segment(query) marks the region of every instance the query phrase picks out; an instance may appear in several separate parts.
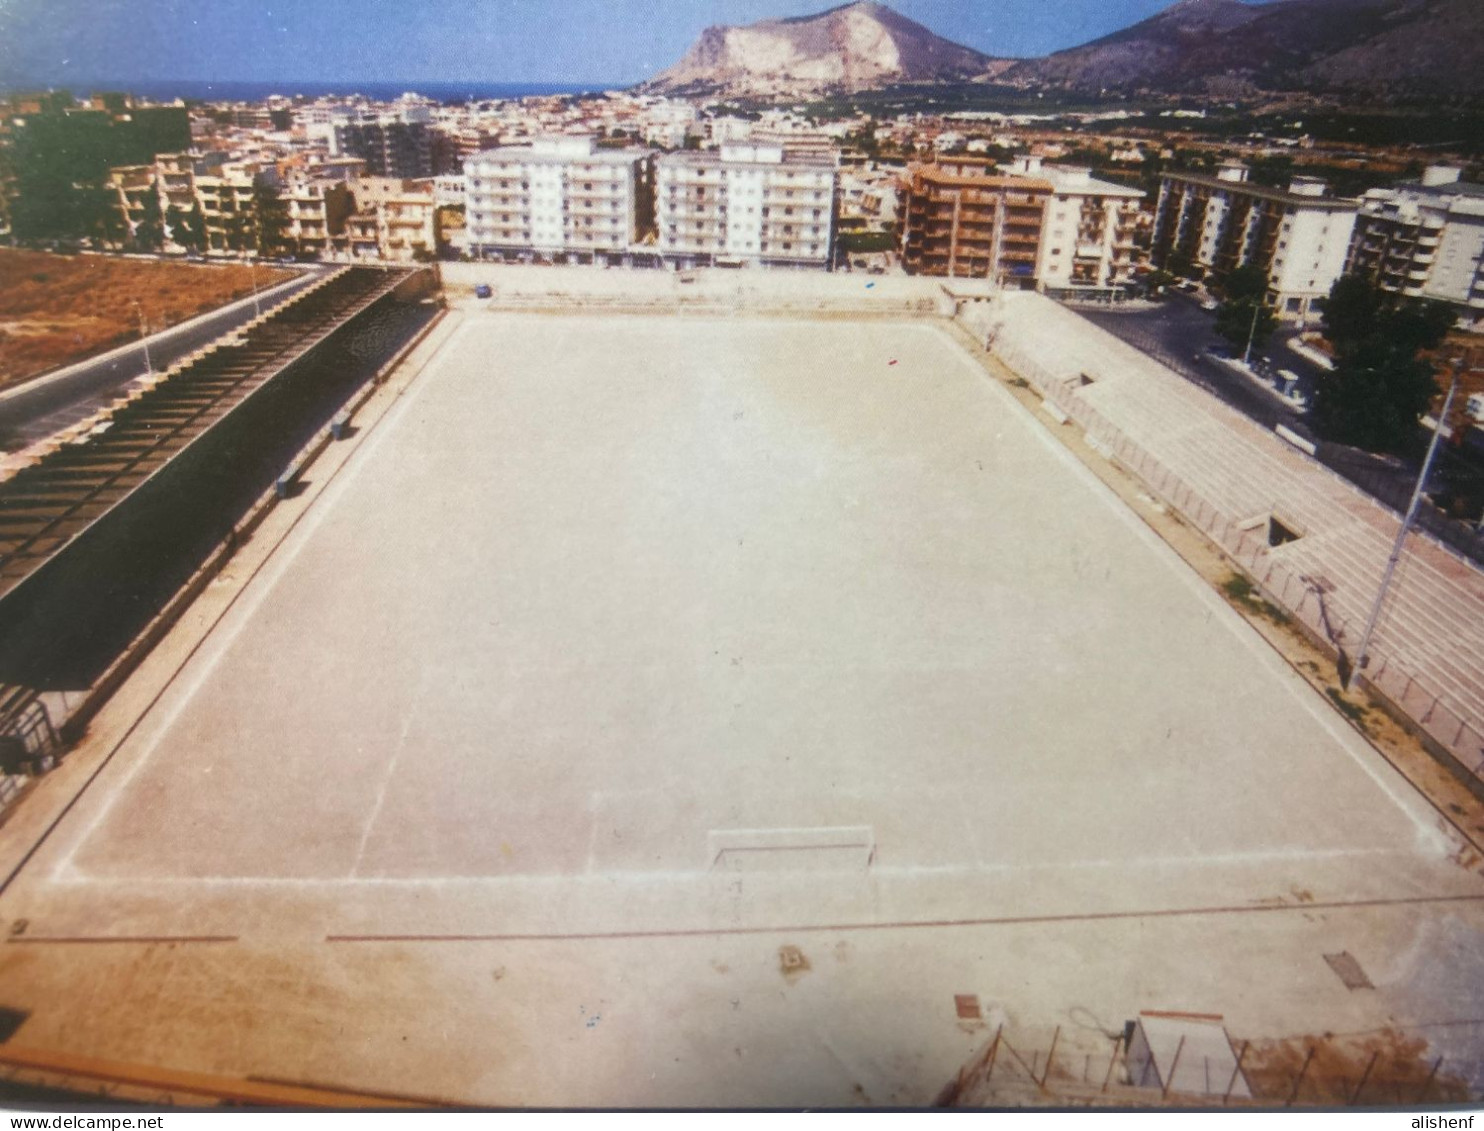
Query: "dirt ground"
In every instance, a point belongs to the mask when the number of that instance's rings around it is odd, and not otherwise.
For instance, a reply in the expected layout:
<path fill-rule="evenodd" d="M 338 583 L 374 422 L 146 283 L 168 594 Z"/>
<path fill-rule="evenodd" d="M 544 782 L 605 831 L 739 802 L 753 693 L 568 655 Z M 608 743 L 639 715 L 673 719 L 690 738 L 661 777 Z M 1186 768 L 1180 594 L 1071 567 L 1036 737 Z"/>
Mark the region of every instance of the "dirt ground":
<path fill-rule="evenodd" d="M 97 255 L 67 256 L 15 249 L 0 249 L 0 388 L 13 386 L 33 377 L 136 339 L 141 332 L 140 314 L 152 334 L 251 293 L 255 285 L 262 290 L 293 276 L 280 268 L 139 260 Z"/>
<path fill-rule="evenodd" d="M 1088 445 L 1079 429 L 1070 423 L 1059 425 L 1047 420 L 1047 429 L 1096 476 L 1123 499 L 1136 514 L 1210 584 L 1295 671 L 1335 705 L 1338 713 L 1400 772 L 1474 847 L 1474 864 L 1484 863 L 1484 803 L 1427 750 L 1415 733 L 1392 717 L 1362 689 L 1344 690 L 1334 658 L 1318 646 L 1277 609 L 1250 591 L 1239 569 L 1223 551 L 1158 500 L 1154 499 L 1132 475 L 1115 466 Z M 1027 407 L 1037 411 L 1041 399 L 1009 369 L 995 361 L 985 361 L 986 368 Z M 967 335 L 955 330 L 967 350 L 976 348 Z"/>
<path fill-rule="evenodd" d="M 57 812 L 1 901 L 0 1004 L 28 1013 L 14 1044 L 191 1070 L 528 1106 L 928 1104 L 998 1024 L 1063 1029 L 1057 1057 L 1087 1069 L 1125 1019 L 1146 1008 L 1220 1012 L 1253 1040 L 1464 1024 L 1478 1015 L 1479 876 L 1450 856 L 1441 816 L 1261 638 L 1209 590 L 1228 576 L 1215 557 L 1194 577 L 1160 540 L 1132 483 L 1116 488 L 1002 376 L 996 384 L 934 324 L 456 315 L 417 382 L 390 385 L 357 432 L 259 532 L 35 797 Z M 1350 953 L 1372 986 L 1352 990 L 1327 961 Z M 1165 540 L 1196 554 L 1202 542 L 1176 523 Z M 982 1019 L 966 1023 L 957 1002 L 978 994 Z"/>

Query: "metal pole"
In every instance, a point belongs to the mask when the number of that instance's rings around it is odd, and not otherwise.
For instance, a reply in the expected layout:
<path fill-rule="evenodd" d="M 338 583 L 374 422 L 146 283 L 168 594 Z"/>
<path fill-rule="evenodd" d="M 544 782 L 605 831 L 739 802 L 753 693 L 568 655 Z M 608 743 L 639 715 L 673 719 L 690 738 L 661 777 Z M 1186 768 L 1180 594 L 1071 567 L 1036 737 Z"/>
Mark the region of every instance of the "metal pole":
<path fill-rule="evenodd" d="M 147 324 L 139 301 L 133 300 L 139 318 L 140 330 L 147 375 L 153 376 L 152 364 L 149 349 Z"/>
<path fill-rule="evenodd" d="M 1294 1082 L 1293 1087 L 1287 1099 L 1285 1106 L 1292 1106 L 1298 1095 L 1303 1081 L 1317 1050 L 1317 1046 L 1311 1046 L 1304 1061 L 1300 1071 Z"/>
<path fill-rule="evenodd" d="M 1349 1106 L 1355 1106 L 1358 1102 L 1364 1087 L 1369 1078 L 1380 1053 L 1376 1050 L 1370 1059 L 1356 1088 L 1349 1101 Z"/>
<path fill-rule="evenodd" d="M 1372 635 L 1379 620 L 1386 596 L 1404 548 L 1405 542 L 1420 506 L 1426 484 L 1430 474 L 1463 368 L 1463 359 L 1454 359 L 1452 380 L 1406 513 L 1393 545 L 1375 602 L 1357 648 L 1354 667 L 1343 675 L 1342 688 L 1348 690 L 1355 674 L 1364 668 L 1368 661 L 1367 652 Z"/>
<path fill-rule="evenodd" d="M 1056 1047 L 1059 1040 L 1060 1030 L 1059 1024 L 1055 1031 L 1051 1045 L 1048 1054 L 1048 1059 L 1039 1085 L 1044 1089 L 1047 1080 L 1049 1076 Z"/>
<path fill-rule="evenodd" d="M 261 311 L 257 284 L 256 279 L 256 257 L 250 261 L 251 278 L 255 313 L 255 317 L 261 317 Z"/>
<path fill-rule="evenodd" d="M 1249 365 L 1251 352 L 1255 337 L 1255 331 L 1259 315 L 1264 306 L 1259 302 L 1255 306 L 1247 343 L 1243 358 L 1243 365 Z"/>
<path fill-rule="evenodd" d="M 1233 1073 L 1223 1097 L 1223 1105 L 1227 1104 L 1237 1081 L 1241 1074 L 1242 1063 L 1247 1053 L 1250 1043 L 1249 1041 L 1244 1041 L 1236 1062 Z"/>
<path fill-rule="evenodd" d="M 1162 1089 L 1162 1098 L 1167 1098 L 1172 1086 L 1186 1037 L 1182 1036 L 1178 1042 L 1176 1051 Z"/>

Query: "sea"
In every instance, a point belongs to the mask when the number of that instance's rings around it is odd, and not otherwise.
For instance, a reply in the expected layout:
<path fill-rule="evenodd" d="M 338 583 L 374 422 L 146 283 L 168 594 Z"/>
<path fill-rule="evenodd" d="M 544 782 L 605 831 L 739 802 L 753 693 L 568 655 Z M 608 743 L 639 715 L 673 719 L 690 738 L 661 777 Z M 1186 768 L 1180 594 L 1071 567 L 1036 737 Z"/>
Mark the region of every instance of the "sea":
<path fill-rule="evenodd" d="M 273 95 L 310 98 L 363 96 L 374 101 L 391 101 L 408 92 L 446 103 L 501 100 L 560 95 L 595 93 L 631 85 L 626 83 L 592 83 L 580 84 L 420 81 L 321 82 L 317 81 L 224 81 L 148 79 L 110 82 L 98 81 L 44 85 L 67 90 L 76 96 L 105 92 L 122 92 L 157 102 L 171 102 L 178 98 L 189 101 L 261 103 Z M 16 87 L 22 90 L 37 90 L 37 84 Z"/>

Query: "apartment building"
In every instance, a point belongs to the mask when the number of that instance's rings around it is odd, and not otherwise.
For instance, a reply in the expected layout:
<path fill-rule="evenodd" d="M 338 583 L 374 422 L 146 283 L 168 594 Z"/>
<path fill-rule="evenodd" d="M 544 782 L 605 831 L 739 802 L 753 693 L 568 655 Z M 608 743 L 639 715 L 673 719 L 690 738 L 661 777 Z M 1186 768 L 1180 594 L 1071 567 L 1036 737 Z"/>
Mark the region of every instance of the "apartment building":
<path fill-rule="evenodd" d="M 759 265 L 806 268 L 828 268 L 832 258 L 835 228 L 835 199 L 838 171 L 833 157 L 804 156 L 786 161 L 782 145 L 726 145 L 716 152 L 687 151 L 661 155 L 655 162 L 655 213 L 659 252 L 665 261 L 684 267 L 702 265 Z"/>
<path fill-rule="evenodd" d="M 407 179 L 431 176 L 434 172 L 433 151 L 433 131 L 428 110 L 421 106 L 406 106 L 393 111 L 358 111 L 332 120 L 331 156 L 354 156 L 365 161 L 367 172 L 373 176 Z"/>
<path fill-rule="evenodd" d="M 951 163 L 914 168 L 903 190 L 901 252 L 904 266 L 912 274 L 991 279 L 1005 286 L 1033 288 L 1042 256 L 1042 240 L 1048 206 L 1057 190 L 1045 176 L 1000 173 L 982 159 L 957 159 Z"/>
<path fill-rule="evenodd" d="M 208 254 L 243 252 L 251 249 L 255 190 L 262 184 L 277 185 L 278 179 L 275 166 L 254 162 L 224 161 L 194 172 L 194 185 L 204 218 Z"/>
<path fill-rule="evenodd" d="M 254 162 L 231 162 L 220 152 L 198 155 L 183 153 L 161 154 L 153 164 L 112 168 L 105 183 L 118 196 L 118 204 L 128 231 L 132 232 L 145 214 L 145 197 L 152 193 L 158 197 L 161 217 L 168 217 L 172 208 L 188 214 L 199 205 L 205 232 L 207 254 L 248 251 L 252 244 L 254 195 L 259 185 L 279 183 L 275 167 Z"/>
<path fill-rule="evenodd" d="M 1010 165 L 1011 173 L 1048 180 L 1054 188 L 1045 219 L 1036 269 L 1037 285 L 1046 292 L 1071 297 L 1119 294 L 1132 282 L 1135 268 L 1135 239 L 1145 194 L 1140 190 L 1094 178 L 1086 167 L 1044 165 L 1038 157 L 1025 157 Z"/>
<path fill-rule="evenodd" d="M 319 257 L 333 250 L 337 238 L 343 234 L 347 220 L 354 210 L 356 203 L 346 179 L 338 175 L 305 171 L 293 174 L 285 179 L 280 190 L 280 198 L 284 207 L 287 223 L 283 235 L 300 257 Z"/>
<path fill-rule="evenodd" d="M 1464 324 L 1476 329 L 1484 324 L 1484 186 L 1460 182 L 1460 169 L 1450 166 L 1429 167 L 1419 182 L 1370 191 L 1361 199 L 1346 272 L 1365 276 L 1389 292 L 1448 303 L 1455 308 Z"/>
<path fill-rule="evenodd" d="M 1318 316 L 1318 305 L 1345 269 L 1357 213 L 1356 202 L 1331 197 L 1323 180 L 1295 176 L 1286 190 L 1250 183 L 1246 165 L 1227 161 L 1214 176 L 1172 172 L 1163 176 L 1155 217 L 1152 256 L 1155 266 L 1176 270 L 1194 269 L 1218 280 L 1237 267 L 1256 265 L 1268 276 L 1268 301 L 1282 319 L 1302 322 Z"/>
<path fill-rule="evenodd" d="M 649 194 L 648 152 L 640 149 L 598 149 L 591 137 L 557 137 L 537 140 L 531 147 L 501 147 L 481 152 L 465 163 L 467 236 L 469 253 L 481 258 L 529 259 L 537 255 L 582 262 L 621 262 L 639 238 L 641 223 L 648 219 L 640 212 Z"/>
<path fill-rule="evenodd" d="M 348 248 L 352 258 L 374 258 L 398 262 L 432 258 L 436 252 L 436 199 L 433 181 L 367 176 L 354 182 L 352 188 L 355 210 L 347 216 Z"/>

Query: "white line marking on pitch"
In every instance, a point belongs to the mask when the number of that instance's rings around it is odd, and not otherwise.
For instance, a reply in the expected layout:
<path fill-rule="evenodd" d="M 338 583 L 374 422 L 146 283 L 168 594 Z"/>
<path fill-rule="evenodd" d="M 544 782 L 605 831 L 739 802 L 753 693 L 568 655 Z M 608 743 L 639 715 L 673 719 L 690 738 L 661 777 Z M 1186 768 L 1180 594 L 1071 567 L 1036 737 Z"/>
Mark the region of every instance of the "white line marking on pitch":
<path fill-rule="evenodd" d="M 277 587 L 299 554 L 312 542 L 312 536 L 336 508 L 337 501 L 357 478 L 354 473 L 342 476 L 343 464 L 326 486 L 268 552 L 181 669 L 174 674 L 147 717 L 165 705 L 165 713 L 130 736 L 123 739 L 124 746 L 137 749 L 120 751 L 133 760 L 100 803 L 91 821 L 71 838 L 70 846 L 51 874 L 54 881 L 69 875 L 82 875 L 73 858 L 86 846 L 143 767 L 148 763 L 225 656 L 232 650 L 243 630 L 255 621 L 257 611 Z M 373 424 L 380 425 L 347 457 L 363 465 L 383 443 L 429 382 L 419 379 L 404 389 Z M 470 328 L 461 322 L 433 352 L 416 375 L 422 379 L 435 360 Z"/>
<path fill-rule="evenodd" d="M 1137 539 L 1153 549 L 1171 575 L 1204 606 L 1214 610 L 1229 634 L 1269 672 L 1284 691 L 1335 740 L 1335 744 L 1354 762 L 1413 825 L 1418 850 L 1444 855 L 1463 841 L 1434 826 L 1431 813 L 1420 798 L 1399 788 L 1403 775 L 1346 724 L 1340 722 L 1336 711 L 1321 700 L 1317 691 L 1293 669 L 1253 627 L 1225 602 L 1188 562 L 1063 443 L 944 329 L 934 328 L 945 344 L 958 356 L 960 367 L 1030 426 L 1035 437 L 1074 478 L 1081 481 Z M 1085 430 L 1073 422 L 1079 433 Z"/>
<path fill-rule="evenodd" d="M 363 876 L 328 877 L 178 876 L 154 877 L 77 875 L 51 881 L 57 885 L 106 884 L 112 886 L 138 885 L 263 886 L 305 887 L 354 885 L 369 886 L 436 886 L 444 884 L 537 882 L 542 884 L 579 882 L 586 878 L 670 881 L 705 879 L 714 874 L 703 869 L 643 871 L 556 875 L 525 874 L 497 875 L 486 874 L 413 877 Z M 1117 868 L 1182 867 L 1197 869 L 1208 866 L 1263 864 L 1279 861 L 1312 861 L 1366 857 L 1418 858 L 1416 849 L 1368 848 L 1251 852 L 1192 858 L 1176 857 L 1147 857 L 1117 860 L 1087 860 L 1052 864 L 916 865 L 871 868 L 869 875 L 881 879 L 960 875 L 971 877 L 981 873 L 1093 871 Z"/>
<path fill-rule="evenodd" d="M 372 809 L 366 820 L 354 860 L 347 878 L 353 882 L 359 879 L 357 875 L 374 828 L 384 803 L 415 718 L 426 695 L 431 681 L 429 669 L 425 668 L 408 705 L 397 743 L 387 763 Z"/>

